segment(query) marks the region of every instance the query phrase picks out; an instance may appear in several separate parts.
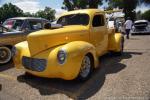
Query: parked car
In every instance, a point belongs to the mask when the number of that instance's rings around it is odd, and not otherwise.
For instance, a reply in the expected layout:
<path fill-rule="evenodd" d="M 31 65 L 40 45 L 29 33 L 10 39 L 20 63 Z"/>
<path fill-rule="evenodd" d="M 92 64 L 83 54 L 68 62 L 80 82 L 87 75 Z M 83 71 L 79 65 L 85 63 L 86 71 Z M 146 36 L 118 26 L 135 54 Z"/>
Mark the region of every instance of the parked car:
<path fill-rule="evenodd" d="M 86 9 L 84 10 L 77 10 L 68 12 L 63 15 L 58 19 L 57 24 L 58 24 L 62 25 L 60 27 L 54 28 L 50 25 L 51 29 L 42 30 L 40 31 L 34 32 L 28 35 L 27 40 L 27 41 L 19 43 L 15 45 L 15 49 L 14 63 L 16 68 L 23 68 L 27 73 L 38 76 L 42 77 L 55 78 L 61 78 L 67 80 L 71 80 L 77 78 L 81 80 L 87 80 L 90 76 L 93 70 L 93 69 L 98 67 L 98 58 L 108 52 L 112 51 L 120 55 L 123 51 L 123 47 L 124 39 L 122 34 L 120 33 L 115 33 L 114 29 L 108 29 L 107 26 L 106 22 L 105 11 L 103 11 L 96 9 Z"/>
<path fill-rule="evenodd" d="M 30 33 L 41 29 L 43 28 L 45 23 L 49 22 L 48 20 L 41 18 L 24 17 L 19 17 L 15 18 L 11 18 L 6 20 L 0 27 L 0 64 L 4 64 L 10 61 L 12 57 L 13 53 L 12 55 L 12 49 L 13 45 L 19 42 L 24 41 L 26 40 L 26 36 Z"/>
<path fill-rule="evenodd" d="M 132 36 L 133 35 L 137 35 L 135 34 L 139 35 L 150 34 L 150 22 L 146 20 L 138 20 L 136 21 L 135 21 L 131 31 Z"/>

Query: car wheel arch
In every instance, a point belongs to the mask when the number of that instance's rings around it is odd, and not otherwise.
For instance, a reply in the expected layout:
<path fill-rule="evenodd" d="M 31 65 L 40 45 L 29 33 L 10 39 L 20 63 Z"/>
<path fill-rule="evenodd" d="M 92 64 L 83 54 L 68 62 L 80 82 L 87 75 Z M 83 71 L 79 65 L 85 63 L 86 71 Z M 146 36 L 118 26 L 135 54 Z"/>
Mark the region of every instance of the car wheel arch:
<path fill-rule="evenodd" d="M 1 45 L 0 48 L 6 50 L 6 51 L 9 55 L 7 59 L 6 58 L 6 62 L 5 60 L 0 63 L 1 64 L 5 64 L 9 62 L 12 58 L 12 50 L 11 52 L 12 47 L 8 45 L 8 46 Z M 2 57 L 2 59 L 3 59 L 3 58 Z"/>

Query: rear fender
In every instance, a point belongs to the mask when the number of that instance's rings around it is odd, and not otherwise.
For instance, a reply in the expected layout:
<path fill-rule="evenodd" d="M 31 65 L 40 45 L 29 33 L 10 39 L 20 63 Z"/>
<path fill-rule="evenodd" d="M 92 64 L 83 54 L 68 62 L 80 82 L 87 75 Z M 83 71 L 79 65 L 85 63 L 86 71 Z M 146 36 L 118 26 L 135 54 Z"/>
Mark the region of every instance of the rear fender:
<path fill-rule="evenodd" d="M 109 38 L 108 49 L 110 51 L 119 52 L 121 50 L 120 46 L 121 40 L 123 37 L 124 36 L 120 33 L 117 33 L 113 34 L 109 34 Z"/>

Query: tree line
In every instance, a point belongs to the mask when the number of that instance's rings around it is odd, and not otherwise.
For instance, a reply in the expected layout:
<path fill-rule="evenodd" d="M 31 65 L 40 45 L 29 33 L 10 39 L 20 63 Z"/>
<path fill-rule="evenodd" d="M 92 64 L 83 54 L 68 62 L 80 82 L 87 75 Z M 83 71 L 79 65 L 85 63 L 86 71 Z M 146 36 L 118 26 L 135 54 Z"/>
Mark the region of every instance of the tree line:
<path fill-rule="evenodd" d="M 143 3 L 147 6 L 149 7 L 150 5 L 150 0 L 64 0 L 62 9 L 65 9 L 69 11 L 76 9 L 80 9 L 93 8 L 98 8 L 98 6 L 100 6 L 106 2 L 108 3 L 108 7 L 105 8 L 105 10 L 113 10 L 111 9 L 116 8 L 123 9 L 123 11 L 125 14 L 125 19 L 127 19 L 127 17 L 131 17 L 132 20 L 135 20 L 136 18 L 136 14 L 135 10 L 137 6 L 141 5 Z M 149 10 L 147 11 L 141 15 L 143 19 L 144 18 L 148 20 L 150 20 L 150 16 L 149 13 L 150 11 Z"/>
<path fill-rule="evenodd" d="M 102 5 L 106 2 L 108 3 L 108 7 L 105 7 L 105 10 L 113 10 L 111 9 L 116 8 L 123 9 L 123 11 L 125 14 L 125 18 L 130 17 L 131 17 L 132 20 L 134 20 L 136 19 L 136 15 L 141 17 L 137 17 L 140 18 L 146 19 L 150 21 L 150 10 L 148 10 L 144 13 L 138 12 L 136 13 L 135 11 L 136 7 L 143 3 L 148 6 L 150 6 L 150 0 L 64 0 L 63 2 L 62 9 L 68 10 L 69 11 L 77 9 L 97 8 Z M 51 21 L 55 20 L 55 16 L 56 12 L 55 10 L 49 7 L 45 7 L 45 9 L 44 10 L 40 10 L 35 13 L 25 12 L 24 14 L 23 10 L 22 10 L 16 6 L 10 3 L 6 4 L 4 4 L 4 5 L 0 7 L 0 21 L 2 22 L 9 18 L 16 17 L 38 17 L 45 18 Z"/>
<path fill-rule="evenodd" d="M 1 7 L 0 8 L 0 22 L 4 22 L 6 19 L 16 17 L 38 17 L 47 19 L 51 21 L 53 21 L 55 19 L 55 15 L 56 11 L 53 9 L 49 7 L 45 7 L 45 9 L 44 10 L 40 10 L 35 13 L 25 12 L 24 14 L 23 10 L 22 10 L 18 7 L 10 3 L 6 4 L 5 4 Z"/>

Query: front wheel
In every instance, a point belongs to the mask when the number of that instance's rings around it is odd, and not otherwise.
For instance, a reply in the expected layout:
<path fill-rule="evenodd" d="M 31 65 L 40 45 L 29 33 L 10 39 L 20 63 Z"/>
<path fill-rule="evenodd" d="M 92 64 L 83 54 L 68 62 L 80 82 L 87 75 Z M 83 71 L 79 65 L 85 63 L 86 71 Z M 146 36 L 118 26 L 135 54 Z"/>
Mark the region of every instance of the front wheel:
<path fill-rule="evenodd" d="M 8 63 L 11 59 L 12 58 L 12 54 L 11 50 L 7 47 L 0 47 L 0 64 L 4 64 Z"/>
<path fill-rule="evenodd" d="M 85 80 L 89 79 L 90 75 L 91 77 L 92 70 L 92 66 L 93 68 L 92 63 L 93 63 L 91 57 L 87 55 L 85 56 L 83 57 L 85 58 L 83 58 L 80 70 L 79 74 L 78 79 L 82 81 L 87 81 Z"/>

